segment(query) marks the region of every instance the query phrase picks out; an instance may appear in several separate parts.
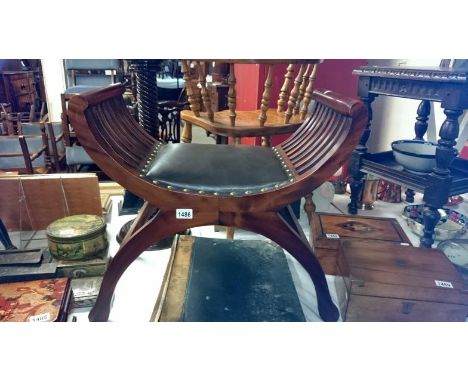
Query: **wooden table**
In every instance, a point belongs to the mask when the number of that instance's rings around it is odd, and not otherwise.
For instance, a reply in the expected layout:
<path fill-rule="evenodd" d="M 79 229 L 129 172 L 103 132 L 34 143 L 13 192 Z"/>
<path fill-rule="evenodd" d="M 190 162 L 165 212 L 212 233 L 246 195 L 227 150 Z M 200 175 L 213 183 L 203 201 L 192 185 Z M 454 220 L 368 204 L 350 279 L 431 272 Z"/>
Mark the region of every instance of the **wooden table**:
<path fill-rule="evenodd" d="M 353 180 L 351 187 L 351 201 L 348 207 L 349 213 L 356 214 L 358 210 L 359 194 L 362 187 L 364 174 L 369 173 L 409 188 L 409 202 L 411 199 L 413 190 L 423 193 L 426 209 L 424 213 L 425 231 L 420 243 L 421 247 L 431 247 L 434 242 L 433 236 L 435 227 L 440 218 L 439 210 L 451 196 L 468 192 L 468 161 L 455 157 L 454 147 L 459 134 L 459 117 L 468 106 L 468 70 L 440 68 L 388 67 L 364 66 L 352 72 L 359 77 L 358 94 L 368 107 L 369 121 L 361 139 L 352 156 L 350 170 Z M 430 101 L 440 102 L 446 116 L 439 132 L 440 137 L 436 150 L 436 166 L 429 175 L 418 175 L 407 172 L 395 162 L 391 151 L 374 154 L 368 154 L 366 144 L 371 132 L 372 111 L 371 104 L 378 95 L 394 96 L 405 98 L 418 99 L 422 101 L 417 112 L 417 120 L 415 124 L 415 139 L 422 139 L 427 129 L 430 110 Z"/>

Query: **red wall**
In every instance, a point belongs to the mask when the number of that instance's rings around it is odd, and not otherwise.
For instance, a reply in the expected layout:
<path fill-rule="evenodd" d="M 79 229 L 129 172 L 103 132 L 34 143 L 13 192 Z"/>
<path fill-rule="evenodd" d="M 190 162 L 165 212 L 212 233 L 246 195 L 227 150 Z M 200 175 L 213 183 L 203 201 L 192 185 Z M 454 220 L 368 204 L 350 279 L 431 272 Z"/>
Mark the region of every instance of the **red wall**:
<path fill-rule="evenodd" d="M 318 66 L 315 84 L 315 88 L 322 88 L 335 91 L 344 95 L 352 97 L 357 97 L 358 80 L 358 76 L 352 75 L 352 70 L 367 64 L 367 60 L 361 59 L 356 59 L 352 60 L 346 59 L 328 59 Z"/>

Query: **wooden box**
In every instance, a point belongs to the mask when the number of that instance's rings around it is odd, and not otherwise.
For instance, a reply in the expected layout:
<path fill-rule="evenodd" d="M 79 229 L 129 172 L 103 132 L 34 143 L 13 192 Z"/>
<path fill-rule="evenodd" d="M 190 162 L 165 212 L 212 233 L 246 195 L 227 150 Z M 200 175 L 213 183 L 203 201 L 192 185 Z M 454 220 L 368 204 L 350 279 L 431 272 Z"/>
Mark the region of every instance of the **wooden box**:
<path fill-rule="evenodd" d="M 440 250 L 403 246 L 389 242 L 341 240 L 338 259 L 338 269 L 341 275 L 336 277 L 336 283 L 342 317 L 344 321 L 415 321 L 419 322 L 436 321 L 465 321 L 468 311 L 468 295 L 461 277 L 450 261 Z"/>
<path fill-rule="evenodd" d="M 411 246 L 411 242 L 396 219 L 392 218 L 362 217 L 338 214 L 314 213 L 311 225 L 311 244 L 320 263 L 323 269 L 326 274 L 337 275 L 337 257 L 340 239 L 348 239 L 397 243 L 402 243 Z"/>
<path fill-rule="evenodd" d="M 226 240 L 177 235 L 174 241 L 168 266 L 152 316 L 151 321 L 221 322 L 296 321 L 305 321 L 302 309 L 283 250 L 279 246 L 258 240 Z"/>

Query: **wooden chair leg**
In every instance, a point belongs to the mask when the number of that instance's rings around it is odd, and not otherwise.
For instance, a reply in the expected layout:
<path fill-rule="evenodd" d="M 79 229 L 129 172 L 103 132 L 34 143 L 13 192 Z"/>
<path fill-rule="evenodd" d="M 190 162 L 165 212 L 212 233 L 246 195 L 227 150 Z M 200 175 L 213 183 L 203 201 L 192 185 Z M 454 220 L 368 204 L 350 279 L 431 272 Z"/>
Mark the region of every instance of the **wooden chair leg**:
<path fill-rule="evenodd" d="M 251 214 L 245 213 L 232 219 L 231 224 L 235 224 L 239 228 L 243 228 L 261 234 L 274 241 L 289 252 L 304 268 L 310 276 L 314 284 L 316 290 L 319 314 L 324 321 L 337 321 L 340 315 L 338 310 L 332 300 L 323 270 L 297 221 L 297 220 L 289 206 L 285 213 L 289 216 L 282 216 L 277 212 L 270 212 Z M 284 215 L 285 209 L 280 212 Z"/>
<path fill-rule="evenodd" d="M 192 220 L 176 220 L 176 211 L 166 211 L 158 210 L 155 216 L 144 222 L 145 218 L 150 211 L 151 206 L 146 204 L 140 211 L 133 225 L 124 239 L 118 251 L 112 260 L 104 276 L 97 300 L 88 317 L 90 321 L 107 321 L 110 313 L 110 307 L 112 296 L 118 281 L 124 272 L 133 261 L 144 251 L 151 245 L 174 234 L 196 226 L 200 226 L 214 224 L 218 221 L 216 213 L 207 213 L 201 214 Z"/>
<path fill-rule="evenodd" d="M 181 142 L 186 143 L 191 143 L 192 141 L 192 123 L 185 121 L 184 122 L 184 126 L 181 137 Z"/>

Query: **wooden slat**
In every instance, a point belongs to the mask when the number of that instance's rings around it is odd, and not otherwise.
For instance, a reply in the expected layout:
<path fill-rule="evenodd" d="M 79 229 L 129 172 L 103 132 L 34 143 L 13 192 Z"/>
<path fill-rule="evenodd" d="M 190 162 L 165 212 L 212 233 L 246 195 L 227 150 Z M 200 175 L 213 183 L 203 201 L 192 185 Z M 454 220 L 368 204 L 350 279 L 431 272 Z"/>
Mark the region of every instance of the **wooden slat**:
<path fill-rule="evenodd" d="M 316 103 L 313 111 L 310 117 L 296 130 L 294 135 L 290 137 L 284 142 L 281 144 L 284 150 L 287 151 L 292 148 L 295 144 L 301 140 L 301 136 L 304 132 L 312 128 L 312 126 L 319 121 L 321 115 L 325 111 L 325 107 L 318 103 Z"/>
<path fill-rule="evenodd" d="M 140 164 L 141 160 L 138 155 L 128 150 L 122 136 L 118 136 L 112 131 L 112 127 L 108 120 L 107 111 L 102 104 L 92 106 L 89 110 L 90 115 L 92 115 L 96 131 L 103 139 L 110 148 L 118 155 L 121 160 L 131 167 L 136 168 Z"/>
<path fill-rule="evenodd" d="M 324 147 L 324 154 L 321 156 L 317 156 L 314 161 L 307 164 L 307 166 L 302 166 L 298 168 L 298 172 L 302 174 L 306 172 L 313 172 L 321 168 L 330 157 L 338 151 L 345 141 L 350 127 L 351 127 L 352 120 L 347 119 L 343 126 L 343 131 L 338 134 L 336 141 L 329 143 L 328 147 Z M 338 165 L 336 169 L 333 173 L 340 167 Z"/>
<path fill-rule="evenodd" d="M 131 116 L 123 99 L 124 98 L 112 98 L 109 100 L 111 105 L 113 105 L 113 110 L 115 113 L 115 119 L 119 121 L 124 128 L 132 132 L 132 136 L 135 136 L 135 139 L 145 144 L 145 147 L 149 148 L 153 147 L 157 140 L 152 136 L 138 124 L 134 117 Z"/>
<path fill-rule="evenodd" d="M 331 112 L 328 120 L 323 122 L 319 129 L 316 129 L 313 136 L 304 140 L 297 152 L 289 156 L 296 169 L 304 163 L 304 158 L 318 155 L 322 153 L 322 150 L 326 143 L 333 140 L 335 135 L 338 133 L 337 123 L 340 116 L 338 114 Z"/>
<path fill-rule="evenodd" d="M 115 135 L 119 138 L 124 141 L 123 144 L 128 144 L 128 147 L 137 155 L 139 160 L 143 158 L 146 152 L 151 149 L 156 141 L 155 139 L 150 140 L 146 138 L 144 134 L 142 134 L 145 130 L 136 124 L 132 125 L 125 124 L 123 115 L 130 117 L 129 113 L 126 110 L 126 106 L 119 102 L 115 99 L 111 99 L 105 106 L 106 114 L 111 129 L 111 133 Z"/>
<path fill-rule="evenodd" d="M 283 145 L 288 156 L 292 157 L 299 151 L 300 151 L 305 143 L 313 136 L 317 134 L 317 127 L 321 126 L 331 115 L 332 113 L 329 108 L 321 107 L 319 111 L 314 118 L 309 121 L 312 122 L 306 125 L 307 126 L 302 126 L 300 130 L 295 134 L 294 139 L 291 139 L 291 142 L 287 141 L 285 145 Z"/>
<path fill-rule="evenodd" d="M 297 171 L 301 174 L 305 172 L 310 170 L 319 169 L 321 165 L 325 163 L 326 159 L 331 157 L 345 138 L 348 132 L 342 131 L 341 126 L 336 126 L 334 130 L 330 133 L 335 135 L 335 139 L 322 142 L 320 146 L 317 148 L 317 152 L 312 155 L 311 154 L 304 156 L 302 160 L 297 163 Z M 344 125 L 347 123 L 344 121 Z"/>

